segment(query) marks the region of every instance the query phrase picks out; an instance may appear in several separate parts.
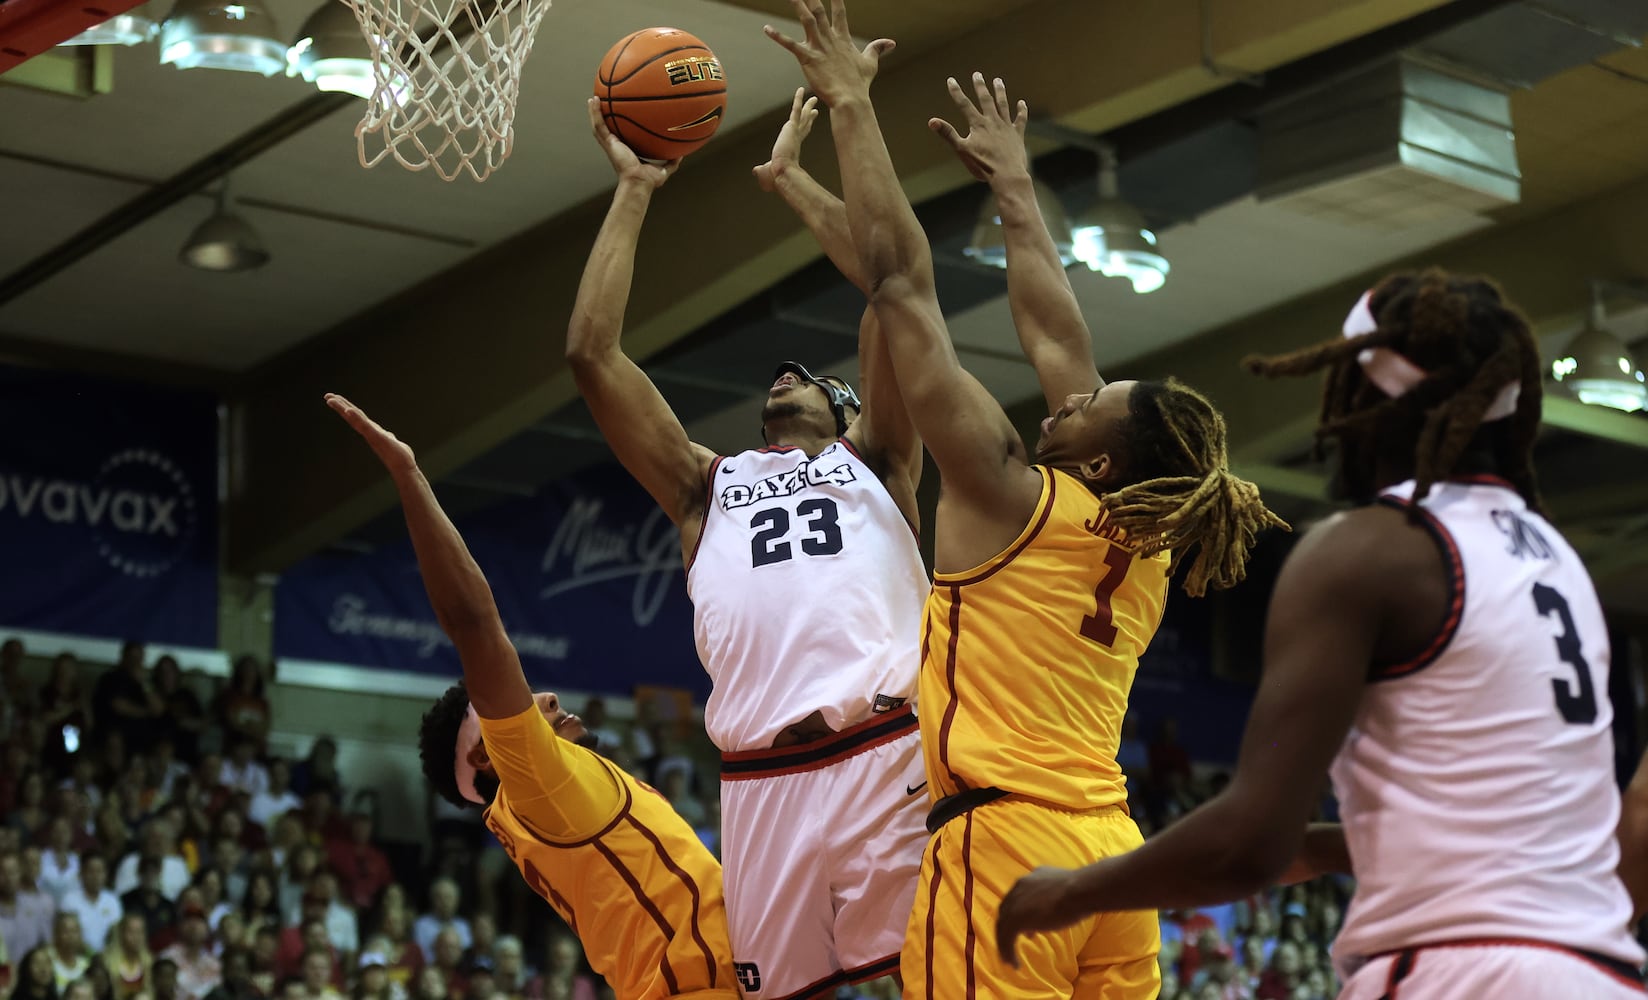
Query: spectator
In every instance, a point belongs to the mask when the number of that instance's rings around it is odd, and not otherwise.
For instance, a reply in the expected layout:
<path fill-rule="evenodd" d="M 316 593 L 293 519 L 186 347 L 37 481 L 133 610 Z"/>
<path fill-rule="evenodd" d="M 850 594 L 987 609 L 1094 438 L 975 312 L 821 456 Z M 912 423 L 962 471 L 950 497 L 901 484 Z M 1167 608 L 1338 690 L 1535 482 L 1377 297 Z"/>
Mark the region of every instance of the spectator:
<path fill-rule="evenodd" d="M 463 951 L 460 961 L 460 966 L 467 974 L 471 969 L 482 968 L 490 970 L 496 967 L 495 949 L 497 937 L 496 922 L 492 914 L 483 911 L 477 913 L 471 922 L 472 944 Z"/>
<path fill-rule="evenodd" d="M 277 817 L 269 837 L 269 846 L 274 867 L 279 870 L 285 871 L 292 855 L 305 841 L 300 812 L 293 811 Z"/>
<path fill-rule="evenodd" d="M 7 824 L 18 832 L 22 842 L 27 843 L 32 842 L 50 817 L 45 805 L 46 789 L 44 777 L 40 770 L 31 768 L 20 780 L 15 805 L 7 819 Z"/>
<path fill-rule="evenodd" d="M 253 870 L 248 877 L 246 888 L 242 896 L 241 912 L 250 933 L 256 934 L 259 929 L 266 926 L 278 931 L 284 922 L 280 911 L 274 877 L 266 870 Z"/>
<path fill-rule="evenodd" d="M 430 892 L 430 912 L 420 916 L 414 924 L 413 935 L 424 955 L 426 961 L 434 961 L 435 939 L 441 930 L 450 928 L 455 932 L 460 942 L 459 953 L 472 944 L 472 933 L 468 921 L 458 915 L 460 897 L 457 884 L 449 878 L 440 878 L 432 884 Z"/>
<path fill-rule="evenodd" d="M 1190 758 L 1184 747 L 1179 743 L 1177 721 L 1168 716 L 1159 723 L 1157 736 L 1149 748 L 1149 768 L 1152 779 L 1159 782 L 1168 782 L 1175 774 L 1188 783 L 1192 775 Z"/>
<path fill-rule="evenodd" d="M 217 699 L 216 711 L 227 742 L 231 744 L 240 740 L 251 741 L 255 755 L 261 756 L 264 750 L 270 725 L 270 708 L 264 693 L 264 679 L 261 667 L 255 657 L 244 655 L 235 660 L 230 682 Z"/>
<path fill-rule="evenodd" d="M 150 971 L 151 995 L 153 1000 L 185 1000 L 179 992 L 179 972 L 177 964 L 169 958 L 159 956 L 153 964 Z"/>
<path fill-rule="evenodd" d="M 149 780 L 159 800 L 169 800 L 173 795 L 179 781 L 191 773 L 188 764 L 176 757 L 176 746 L 174 737 L 166 733 L 162 733 L 157 736 L 147 760 L 149 771 Z"/>
<path fill-rule="evenodd" d="M 237 909 L 232 908 L 225 912 L 214 929 L 215 951 L 221 961 L 226 952 L 238 950 L 249 950 L 254 944 L 254 937 L 247 929 L 247 925 Z"/>
<path fill-rule="evenodd" d="M 177 910 L 174 903 L 161 890 L 161 876 L 162 864 L 160 858 L 146 857 L 141 860 L 138 866 L 138 886 L 120 896 L 124 913 L 137 915 L 143 919 L 147 938 L 152 944 L 175 923 Z"/>
<path fill-rule="evenodd" d="M 285 929 L 281 933 L 275 960 L 275 967 L 279 976 L 302 975 L 303 955 L 317 948 L 334 951 L 322 917 L 317 916 L 312 918 L 306 918 L 300 926 Z M 334 968 L 337 957 L 334 952 Z"/>
<path fill-rule="evenodd" d="M 52 771 L 62 771 L 84 741 L 89 739 L 90 720 L 86 695 L 79 680 L 79 665 L 75 655 L 64 652 L 54 658 L 48 680 L 40 689 L 36 721 L 40 724 L 43 738 L 40 754 L 41 764 Z"/>
<path fill-rule="evenodd" d="M 493 971 L 490 966 L 482 966 L 465 972 L 464 1000 L 498 1000 Z"/>
<path fill-rule="evenodd" d="M 292 770 L 292 788 L 300 796 L 307 798 L 311 791 L 320 790 L 334 796 L 341 794 L 342 785 L 336 764 L 337 748 L 335 741 L 330 736 L 321 736 L 312 744 L 308 756 Z"/>
<path fill-rule="evenodd" d="M 1300 950 L 1295 942 L 1284 940 L 1279 942 L 1273 954 L 1270 965 L 1255 992 L 1256 1000 L 1292 1000 L 1294 990 L 1300 985 L 1302 980 Z"/>
<path fill-rule="evenodd" d="M 685 789 L 690 772 L 679 768 L 673 768 L 663 773 L 663 783 L 659 789 L 678 815 L 695 827 L 704 822 L 706 815 L 703 805 Z"/>
<path fill-rule="evenodd" d="M 41 854 L 41 869 L 37 887 L 52 899 L 55 904 L 60 904 L 66 893 L 79 883 L 80 859 L 73 847 L 74 831 L 68 816 L 57 816 L 48 823 L 46 833 L 46 845 Z"/>
<path fill-rule="evenodd" d="M 324 907 L 322 919 L 326 927 L 329 941 L 345 961 L 351 960 L 359 948 L 359 934 L 358 921 L 354 910 L 339 901 L 337 878 L 329 871 L 322 869 L 315 872 L 311 878 L 305 898 L 306 910 L 311 900 Z"/>
<path fill-rule="evenodd" d="M 113 1000 L 113 991 L 111 979 L 101 959 L 97 958 L 92 963 L 85 977 L 78 981 L 86 987 L 86 1000 Z"/>
<path fill-rule="evenodd" d="M 341 993 L 332 985 L 336 973 L 334 956 L 329 950 L 316 948 L 305 951 L 302 957 L 302 978 L 306 1000 L 343 1000 Z"/>
<path fill-rule="evenodd" d="M 242 948 L 228 948 L 221 957 L 221 979 L 206 995 L 205 1000 L 262 1000 L 252 981 L 250 955 Z"/>
<path fill-rule="evenodd" d="M 350 817 L 349 836 L 348 840 L 334 841 L 327 846 L 332 870 L 337 875 L 345 902 L 361 910 L 369 910 L 378 894 L 393 882 L 393 873 L 387 857 L 382 850 L 373 843 L 373 819 L 369 812 L 358 810 Z"/>
<path fill-rule="evenodd" d="M 610 755 L 622 748 L 625 742 L 619 730 L 610 724 L 603 698 L 591 696 L 586 703 L 581 716 L 587 733 L 597 738 L 597 749 L 604 754 Z"/>
<path fill-rule="evenodd" d="M 409 910 L 404 908 L 385 908 L 379 929 L 379 945 L 375 948 L 381 951 L 388 960 L 388 971 L 390 979 L 409 991 L 414 979 L 426 963 L 423 951 L 412 937 L 412 918 Z"/>
<path fill-rule="evenodd" d="M 190 869 L 177 847 L 177 829 L 162 816 L 152 820 L 143 828 L 140 849 L 127 854 L 116 869 L 114 890 L 123 895 L 140 885 L 140 870 L 142 861 L 153 861 L 159 867 L 158 889 L 166 899 L 174 901 L 190 883 Z"/>
<path fill-rule="evenodd" d="M 407 1000 L 404 988 L 391 980 L 388 974 L 386 957 L 379 952 L 369 951 L 362 954 L 359 963 L 359 972 L 358 981 L 353 994 L 353 1000 Z"/>
<path fill-rule="evenodd" d="M 59 994 L 55 981 L 54 968 L 49 946 L 41 943 L 24 952 L 10 996 L 12 1000 L 58 1000 Z"/>
<path fill-rule="evenodd" d="M 249 819 L 267 828 L 279 817 L 291 811 L 301 809 L 303 801 L 290 789 L 291 766 L 284 758 L 276 757 L 270 760 L 267 769 L 267 785 L 262 791 L 253 794 L 248 812 Z"/>
<path fill-rule="evenodd" d="M 109 944 L 111 932 L 121 920 L 122 912 L 120 900 L 107 886 L 107 861 L 95 850 L 87 850 L 80 857 L 78 884 L 65 893 L 59 904 L 61 912 L 74 913 L 79 919 L 83 935 L 93 948 L 103 948 Z"/>
<path fill-rule="evenodd" d="M 186 762 L 198 759 L 201 736 L 206 728 L 207 720 L 199 698 L 185 683 L 177 660 L 170 655 L 163 655 L 156 660 L 153 670 L 153 681 L 155 692 L 162 706 L 162 712 L 156 734 L 157 739 L 165 739 L 172 743 L 175 754 Z"/>
<path fill-rule="evenodd" d="M 21 780 L 30 769 L 31 757 L 27 741 L 21 736 L 4 744 L 4 766 L 0 770 L 0 816 L 9 817 L 18 804 Z M 12 829 L 10 824 L 0 824 L 0 833 Z M 0 711 L 12 707 L 0 705 Z"/>
<path fill-rule="evenodd" d="M 583 952 L 576 938 L 564 933 L 553 933 L 550 940 L 549 961 L 543 973 L 545 995 L 551 997 L 564 995 L 571 1000 L 596 1000 L 596 990 L 594 978 L 585 974 Z"/>
<path fill-rule="evenodd" d="M 347 838 L 348 832 L 346 824 L 336 809 L 335 793 L 323 787 L 313 787 L 304 795 L 304 804 L 300 816 L 308 842 L 314 845 L 323 845 L 333 840 Z"/>
<path fill-rule="evenodd" d="M 1116 757 L 1116 762 L 1121 768 L 1131 784 L 1149 779 L 1151 775 L 1150 767 L 1149 748 L 1137 734 L 1137 717 L 1130 712 L 1123 719 Z"/>
<path fill-rule="evenodd" d="M 494 948 L 496 959 L 494 974 L 495 987 L 510 1000 L 521 1000 L 528 995 L 529 984 L 533 989 L 533 995 L 541 995 L 542 984 L 533 982 L 525 965 L 523 947 L 519 938 L 512 935 L 504 935 L 497 939 Z"/>
<path fill-rule="evenodd" d="M 253 942 L 251 950 L 251 981 L 261 996 L 272 997 L 278 988 L 278 979 L 276 971 L 276 958 L 278 950 L 279 936 L 277 927 L 264 925 L 250 932 Z"/>
<path fill-rule="evenodd" d="M 177 965 L 176 981 L 179 1000 L 202 1000 L 221 978 L 221 966 L 211 947 L 211 936 L 205 908 L 191 898 L 181 908 L 178 941 L 162 952 L 162 957 L 170 960 Z"/>
<path fill-rule="evenodd" d="M 430 964 L 439 970 L 446 983 L 447 992 L 456 996 L 463 996 L 466 991 L 466 979 L 461 964 L 464 948 L 457 930 L 451 925 L 438 930 L 433 943 L 433 953 L 430 958 Z"/>
<path fill-rule="evenodd" d="M 201 868 L 193 881 L 193 887 L 199 890 L 201 905 L 207 915 L 208 927 L 215 934 L 223 917 L 235 908 L 226 901 L 222 874 L 215 867 Z"/>
<path fill-rule="evenodd" d="M 93 952 L 86 946 L 78 916 L 69 912 L 62 912 L 54 916 L 50 949 L 54 978 L 59 991 L 66 990 L 69 984 L 85 975 L 91 964 Z"/>
<path fill-rule="evenodd" d="M 93 702 L 93 717 L 97 720 L 101 734 L 106 738 L 112 734 L 120 734 L 127 749 L 140 752 L 147 747 L 156 722 L 164 712 L 164 704 L 144 676 L 144 647 L 138 642 L 126 642 L 122 647 L 118 663 L 100 677 L 94 689 Z"/>
<path fill-rule="evenodd" d="M 251 875 L 251 869 L 246 859 L 246 851 L 234 835 L 223 830 L 221 826 L 215 838 L 210 855 L 210 866 L 221 874 L 223 882 L 223 894 L 226 899 L 238 902 L 244 899 Z M 223 815 L 235 815 L 230 812 Z"/>
<path fill-rule="evenodd" d="M 23 883 L 23 868 L 20 856 L 15 851 L 0 855 L 0 940 L 4 941 L 11 955 L 28 955 L 32 950 L 46 945 L 51 935 L 54 908 L 50 900 L 41 893 L 25 891 Z"/>
<path fill-rule="evenodd" d="M 132 845 L 127 824 L 120 811 L 122 806 L 119 796 L 111 796 L 97 812 L 94 818 L 94 834 L 98 849 L 105 858 L 118 858 L 123 856 Z"/>
<path fill-rule="evenodd" d="M 448 1000 L 447 982 L 440 969 L 432 965 L 425 965 L 416 977 L 411 992 L 411 1000 Z"/>
<path fill-rule="evenodd" d="M 253 797 L 269 790 L 269 776 L 266 769 L 256 758 L 257 745 L 248 738 L 238 736 L 230 746 L 230 755 L 222 764 L 218 784 L 233 791 L 239 791 Z"/>

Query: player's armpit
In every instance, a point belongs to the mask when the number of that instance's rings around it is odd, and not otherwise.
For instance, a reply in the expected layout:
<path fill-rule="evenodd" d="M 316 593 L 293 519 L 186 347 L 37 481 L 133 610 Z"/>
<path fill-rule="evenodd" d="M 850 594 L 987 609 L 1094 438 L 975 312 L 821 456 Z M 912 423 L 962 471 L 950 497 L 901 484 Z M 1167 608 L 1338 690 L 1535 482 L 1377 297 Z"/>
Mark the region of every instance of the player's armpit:
<path fill-rule="evenodd" d="M 1286 870 L 1277 880 L 1278 885 L 1291 885 L 1331 874 L 1352 874 L 1352 865 L 1342 825 L 1335 823 L 1313 823 L 1308 826 L 1299 850 Z"/>
<path fill-rule="evenodd" d="M 593 753 L 559 738 L 536 703 L 529 710 L 506 719 L 480 719 L 484 747 L 512 811 L 531 830 L 548 840 L 564 842 L 578 840 L 594 834 L 612 819 L 622 801 L 622 790 L 612 771 Z"/>

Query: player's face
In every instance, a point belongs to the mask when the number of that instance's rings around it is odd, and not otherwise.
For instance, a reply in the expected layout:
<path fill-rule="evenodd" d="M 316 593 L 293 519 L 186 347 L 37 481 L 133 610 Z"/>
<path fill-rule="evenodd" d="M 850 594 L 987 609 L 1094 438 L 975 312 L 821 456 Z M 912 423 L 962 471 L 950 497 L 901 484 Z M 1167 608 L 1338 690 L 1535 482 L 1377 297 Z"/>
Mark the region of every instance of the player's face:
<path fill-rule="evenodd" d="M 1091 478 L 1104 479 L 1116 473 L 1116 457 L 1123 453 L 1123 431 L 1129 415 L 1128 398 L 1136 382 L 1130 380 L 1109 383 L 1090 393 L 1070 395 L 1055 412 L 1043 421 L 1035 453 L 1037 460 L 1055 466 L 1079 468 Z"/>
<path fill-rule="evenodd" d="M 535 702 L 559 737 L 581 746 L 593 747 L 596 738 L 587 731 L 581 719 L 576 715 L 568 712 L 560 706 L 557 696 L 553 693 L 544 692 L 533 695 Z"/>
<path fill-rule="evenodd" d="M 784 372 L 779 375 L 770 388 L 768 397 L 763 410 L 762 419 L 764 424 L 776 419 L 794 419 L 801 418 L 810 423 L 826 424 L 833 430 L 835 423 L 826 390 L 817 384 L 803 380 L 794 372 Z"/>

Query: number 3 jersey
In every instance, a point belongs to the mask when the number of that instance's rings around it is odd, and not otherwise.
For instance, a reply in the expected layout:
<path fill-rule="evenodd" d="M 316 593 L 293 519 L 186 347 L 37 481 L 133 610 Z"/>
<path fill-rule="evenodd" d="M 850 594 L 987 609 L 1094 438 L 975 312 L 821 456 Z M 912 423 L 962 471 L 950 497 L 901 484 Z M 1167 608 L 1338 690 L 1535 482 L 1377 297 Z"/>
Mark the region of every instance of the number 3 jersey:
<path fill-rule="evenodd" d="M 1619 856 L 1615 833 L 1619 816 L 1608 695 L 1609 637 L 1599 601 L 1581 560 L 1558 532 L 1500 479 L 1482 478 L 1437 484 L 1421 505 L 1423 521 L 1442 554 L 1452 600 L 1442 627 L 1429 647 L 1413 661 L 1380 667 L 1372 673 L 1332 773 L 1358 884 L 1334 950 L 1342 970 L 1350 971 L 1367 957 L 1412 945 L 1467 938 L 1531 939 L 1637 964 L 1645 957 L 1626 929 L 1632 908 L 1616 872 Z M 1415 485 L 1410 481 L 1386 491 L 1381 502 L 1407 507 Z"/>
<path fill-rule="evenodd" d="M 1160 623 L 1166 600 L 1168 553 L 1139 559 L 1104 521 L 1097 497 L 1073 476 L 1038 465 L 1044 483 L 1037 506 L 1018 538 L 994 558 L 962 573 L 935 574 L 923 625 L 920 691 L 926 772 L 935 796 L 944 797 L 971 788 L 997 787 L 1066 810 L 1090 810 L 1126 801 L 1125 779 L 1115 758 L 1131 685 L 1141 656 Z"/>
<path fill-rule="evenodd" d="M 700 537 L 686 576 L 694 607 L 696 647 L 714 686 L 705 709 L 705 729 L 718 748 L 727 753 L 769 748 L 781 730 L 817 712 L 837 732 L 915 700 L 921 601 L 927 586 L 915 534 L 879 478 L 843 438 L 810 459 L 799 448 L 767 448 L 716 459 L 709 474 L 707 502 Z"/>

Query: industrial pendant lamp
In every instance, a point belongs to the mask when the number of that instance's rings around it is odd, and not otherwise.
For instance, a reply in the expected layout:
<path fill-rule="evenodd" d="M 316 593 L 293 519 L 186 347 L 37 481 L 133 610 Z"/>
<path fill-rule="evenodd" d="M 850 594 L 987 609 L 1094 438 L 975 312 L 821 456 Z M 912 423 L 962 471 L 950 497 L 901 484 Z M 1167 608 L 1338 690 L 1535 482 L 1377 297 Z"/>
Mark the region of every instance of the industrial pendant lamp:
<path fill-rule="evenodd" d="M 179 258 L 182 262 L 202 270 L 225 272 L 249 270 L 262 266 L 271 258 L 256 231 L 242 218 L 229 210 L 228 183 L 226 178 L 219 190 L 215 212 L 198 226 L 180 251 Z"/>
<path fill-rule="evenodd" d="M 280 40 L 275 20 L 260 0 L 178 0 L 176 5 L 160 29 L 160 63 L 176 65 L 180 69 L 204 68 L 252 72 L 270 76 L 286 68 L 288 46 Z"/>
<path fill-rule="evenodd" d="M 1170 270 L 1169 261 L 1158 251 L 1156 235 L 1151 231 L 1139 210 L 1119 197 L 1115 156 L 1106 150 L 1100 154 L 1099 197 L 1097 202 L 1078 217 L 1074 233 L 1074 254 L 1091 269 L 1109 277 L 1123 277 L 1130 281 L 1136 294 L 1146 294 L 1162 287 Z"/>
<path fill-rule="evenodd" d="M 347 93 L 370 100 L 376 88 L 371 51 L 359 24 L 348 6 L 338 0 L 325 0 L 306 20 L 288 54 L 289 74 L 299 75 L 322 91 Z"/>
<path fill-rule="evenodd" d="M 1648 408 L 1648 388 L 1643 371 L 1627 346 L 1616 336 L 1604 328 L 1605 311 L 1599 289 L 1593 287 L 1591 308 L 1586 325 L 1579 331 L 1551 366 L 1554 380 L 1581 402 L 1631 412 Z"/>
<path fill-rule="evenodd" d="M 962 251 L 969 259 L 986 266 L 1001 268 L 1007 267 L 1005 239 L 997 200 L 993 193 L 984 200 L 970 242 Z M 1037 205 L 1063 265 L 1067 267 L 1076 262 L 1073 236 L 1069 219 L 1057 194 L 1038 178 L 1033 183 Z"/>
<path fill-rule="evenodd" d="M 152 40 L 160 29 L 159 12 L 155 10 L 158 0 L 152 0 L 137 6 L 126 12 L 107 19 L 60 43 L 61 46 L 106 45 L 132 46 Z"/>

